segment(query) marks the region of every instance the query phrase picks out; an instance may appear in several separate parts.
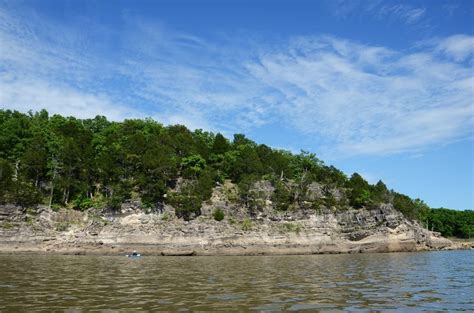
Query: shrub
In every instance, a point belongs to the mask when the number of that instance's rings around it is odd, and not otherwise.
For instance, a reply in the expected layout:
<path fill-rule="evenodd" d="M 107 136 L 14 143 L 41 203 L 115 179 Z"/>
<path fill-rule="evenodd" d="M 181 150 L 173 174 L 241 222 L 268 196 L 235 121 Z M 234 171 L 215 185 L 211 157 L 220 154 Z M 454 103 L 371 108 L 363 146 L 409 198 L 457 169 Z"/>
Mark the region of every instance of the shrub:
<path fill-rule="evenodd" d="M 252 221 L 249 219 L 244 219 L 241 223 L 242 230 L 244 231 L 248 231 L 252 229 L 253 225 Z"/>
<path fill-rule="evenodd" d="M 284 223 L 283 226 L 286 232 L 291 232 L 300 233 L 301 229 L 301 226 L 299 224 L 295 223 Z"/>
<path fill-rule="evenodd" d="M 57 224 L 55 228 L 56 230 L 57 231 L 62 232 L 66 231 L 69 227 L 70 226 L 68 222 L 61 222 Z"/>
<path fill-rule="evenodd" d="M 74 209 L 78 209 L 79 210 L 84 211 L 94 206 L 94 204 L 93 200 L 88 197 L 82 196 L 80 196 L 73 200 L 72 204 Z"/>
<path fill-rule="evenodd" d="M 166 212 L 164 212 L 161 217 L 162 222 L 163 221 L 167 221 L 171 219 L 172 217 L 170 213 Z"/>
<path fill-rule="evenodd" d="M 220 208 L 216 208 L 218 209 L 214 210 L 213 214 L 213 218 L 217 221 L 222 221 L 224 218 L 224 213 Z"/>
<path fill-rule="evenodd" d="M 276 209 L 280 211 L 287 211 L 292 203 L 294 198 L 294 190 L 291 190 L 291 188 L 287 187 L 283 182 L 278 180 L 278 181 L 273 182 L 273 184 L 275 188 L 273 196 L 272 195 L 272 200 L 274 204 Z"/>
<path fill-rule="evenodd" d="M 5 222 L 1 224 L 0 223 L 0 227 L 4 229 L 12 229 L 16 226 L 15 225 L 9 222 Z"/>
<path fill-rule="evenodd" d="M 26 181 L 18 179 L 20 180 L 13 182 L 12 189 L 10 194 L 10 198 L 8 202 L 13 203 L 22 207 L 23 208 L 33 207 L 37 205 L 41 200 L 41 196 L 36 187 L 35 187 L 30 183 Z"/>
<path fill-rule="evenodd" d="M 178 218 L 182 218 L 187 221 L 193 219 L 201 214 L 201 199 L 196 196 L 177 193 L 172 193 L 168 199 L 170 204 L 175 208 L 175 213 Z"/>

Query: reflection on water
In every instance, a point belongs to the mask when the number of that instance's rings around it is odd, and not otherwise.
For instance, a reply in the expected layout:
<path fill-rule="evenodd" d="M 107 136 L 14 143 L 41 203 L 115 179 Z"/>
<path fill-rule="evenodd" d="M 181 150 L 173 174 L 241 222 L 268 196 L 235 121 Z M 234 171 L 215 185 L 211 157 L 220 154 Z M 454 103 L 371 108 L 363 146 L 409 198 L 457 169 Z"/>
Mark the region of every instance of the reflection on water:
<path fill-rule="evenodd" d="M 134 259 L 123 257 L 89 256 L 14 256 L 0 255 L 0 311 L 60 310 L 75 312 L 83 310 L 170 311 L 248 310 L 263 311 L 299 310 L 320 311 L 355 311 L 380 310 L 409 311 L 474 310 L 474 251 L 339 255 L 244 257 L 145 257 Z"/>

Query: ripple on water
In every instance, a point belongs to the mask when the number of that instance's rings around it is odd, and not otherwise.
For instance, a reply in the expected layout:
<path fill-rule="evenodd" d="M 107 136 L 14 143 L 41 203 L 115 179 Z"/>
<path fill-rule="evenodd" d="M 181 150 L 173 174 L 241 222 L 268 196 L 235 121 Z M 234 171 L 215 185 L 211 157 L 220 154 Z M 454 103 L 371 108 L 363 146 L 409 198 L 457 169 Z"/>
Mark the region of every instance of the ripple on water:
<path fill-rule="evenodd" d="M 146 257 L 131 261 L 124 257 L 74 256 L 0 256 L 0 311 L 28 311 L 33 308 L 48 311 L 80 312 L 85 309 L 105 312 L 120 309 L 127 311 L 194 311 L 225 310 L 274 312 L 284 310 L 295 311 L 344 311 L 353 312 L 370 310 L 399 311 L 474 311 L 474 273 L 474 251 L 455 251 L 451 252 L 376 254 L 261 257 Z"/>

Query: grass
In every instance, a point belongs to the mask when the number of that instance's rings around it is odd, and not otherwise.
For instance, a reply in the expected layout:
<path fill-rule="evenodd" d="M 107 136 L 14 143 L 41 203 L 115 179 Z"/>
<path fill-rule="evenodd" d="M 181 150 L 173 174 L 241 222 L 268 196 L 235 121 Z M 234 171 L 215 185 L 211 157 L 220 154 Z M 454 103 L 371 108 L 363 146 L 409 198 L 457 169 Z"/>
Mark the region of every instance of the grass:
<path fill-rule="evenodd" d="M 26 224 L 31 225 L 33 225 L 34 218 L 33 217 L 28 215 L 27 217 L 26 215 Z"/>
<path fill-rule="evenodd" d="M 241 223 L 241 227 L 243 231 L 248 231 L 252 229 L 253 227 L 253 222 L 249 219 L 244 219 Z"/>
<path fill-rule="evenodd" d="M 9 222 L 5 222 L 1 224 L 1 226 L 0 224 L 1 228 L 6 229 L 11 229 L 15 227 L 15 225 Z"/>
<path fill-rule="evenodd" d="M 288 222 L 286 223 L 280 224 L 279 227 L 282 232 L 289 233 L 293 232 L 299 234 L 301 231 L 301 225 L 297 223 L 294 223 Z"/>

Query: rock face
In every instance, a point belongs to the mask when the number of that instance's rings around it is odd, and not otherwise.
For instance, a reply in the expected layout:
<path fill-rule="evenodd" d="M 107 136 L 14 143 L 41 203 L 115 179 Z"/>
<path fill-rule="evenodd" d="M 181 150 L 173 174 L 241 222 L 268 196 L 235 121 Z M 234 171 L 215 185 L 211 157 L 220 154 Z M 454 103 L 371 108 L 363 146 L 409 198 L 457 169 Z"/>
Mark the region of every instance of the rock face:
<path fill-rule="evenodd" d="M 71 254 L 95 253 L 100 254 L 122 254 L 130 250 L 136 250 L 149 255 L 253 255 L 381 252 L 410 251 L 441 249 L 448 249 L 453 246 L 452 242 L 437 234 L 424 229 L 415 222 L 408 221 L 390 205 L 382 205 L 374 210 L 349 210 L 341 212 L 335 212 L 329 209 L 295 214 L 289 212 L 261 211 L 259 217 L 252 219 L 243 213 L 248 209 L 241 207 L 237 207 L 221 195 L 225 186 L 213 194 L 210 203 L 203 205 L 203 215 L 192 221 L 179 220 L 173 215 L 171 207 L 159 212 L 146 213 L 126 206 L 122 212 L 112 215 L 96 210 L 81 212 L 64 209 L 57 212 L 44 208 L 39 208 L 35 214 L 22 214 L 20 209 L 12 206 L 0 206 L 0 251 L 6 252 L 21 251 L 44 251 Z M 219 222 L 212 219 L 211 214 L 216 207 L 225 211 L 226 215 L 225 219 Z"/>
<path fill-rule="evenodd" d="M 325 206 L 324 199 L 331 198 L 340 203 L 345 191 L 331 188 L 314 183 L 308 186 L 303 203 L 293 205 L 292 209 L 284 212 L 275 210 L 272 201 L 274 187 L 269 182 L 263 181 L 257 183 L 248 191 L 253 203 L 247 206 L 241 204 L 236 186 L 228 181 L 215 188 L 210 200 L 203 203 L 201 210 L 202 215 L 191 221 L 186 221 L 176 218 L 173 207 L 165 204 L 152 209 L 143 210 L 140 200 L 129 201 L 123 204 L 118 212 L 107 210 L 91 209 L 85 212 L 63 209 L 56 212 L 43 206 L 33 210 L 26 210 L 10 205 L 0 206 L 0 252 L 29 251 L 68 253 L 78 253 L 123 254 L 131 250 L 140 250 L 143 254 L 168 255 L 237 255 L 347 253 L 411 251 L 454 248 L 452 242 L 406 218 L 389 204 L 382 204 L 371 210 L 363 209 L 355 210 L 342 203 L 339 208 Z M 213 213 L 218 209 L 224 213 L 225 219 L 219 222 L 213 219 Z M 324 204 L 316 207 L 306 204 L 310 201 Z"/>

